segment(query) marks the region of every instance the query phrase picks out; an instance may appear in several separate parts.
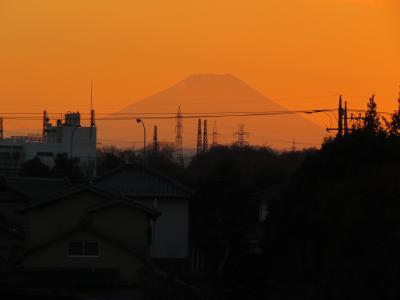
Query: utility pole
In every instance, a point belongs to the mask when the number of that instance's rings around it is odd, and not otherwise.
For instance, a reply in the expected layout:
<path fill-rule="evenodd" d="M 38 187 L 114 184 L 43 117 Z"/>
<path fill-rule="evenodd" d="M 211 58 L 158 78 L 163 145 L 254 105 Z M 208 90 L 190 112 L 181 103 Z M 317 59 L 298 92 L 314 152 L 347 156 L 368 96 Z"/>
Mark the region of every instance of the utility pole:
<path fill-rule="evenodd" d="M 203 151 L 204 153 L 208 151 L 208 139 L 207 124 L 207 120 L 204 120 L 203 131 Z"/>
<path fill-rule="evenodd" d="M 158 153 L 159 148 L 158 139 L 157 126 L 154 126 L 153 137 L 153 153 L 156 154 Z"/>
<path fill-rule="evenodd" d="M 183 140 L 182 133 L 183 129 L 182 116 L 181 110 L 179 105 L 178 110 L 178 112 L 176 116 L 176 139 L 175 143 L 176 151 L 176 158 L 178 163 L 183 166 L 184 165 L 183 150 Z"/>
<path fill-rule="evenodd" d="M 347 135 L 348 135 L 349 131 L 348 124 L 348 116 L 347 105 L 347 101 L 345 101 L 344 116 L 344 134 Z"/>
<path fill-rule="evenodd" d="M 3 121 L 3 117 L 0 117 L 0 139 L 3 139 L 4 138 L 4 134 Z"/>
<path fill-rule="evenodd" d="M 337 131 L 337 137 L 343 136 L 343 133 L 348 134 L 349 130 L 348 126 L 347 107 L 347 101 L 345 101 L 345 108 L 343 108 L 342 103 L 342 96 L 341 94 L 339 98 L 338 111 L 338 127 L 336 128 L 329 128 L 325 129 L 329 132 L 330 131 Z"/>
<path fill-rule="evenodd" d="M 198 123 L 197 138 L 197 155 L 199 155 L 202 151 L 203 150 L 202 147 L 202 138 L 201 123 L 201 119 L 198 119 Z"/>
<path fill-rule="evenodd" d="M 343 136 L 343 113 L 342 102 L 342 98 L 341 94 L 339 99 L 338 116 L 338 136 Z"/>
<path fill-rule="evenodd" d="M 143 161 L 145 161 L 146 155 L 146 128 L 144 123 L 142 119 L 138 118 L 136 120 L 137 123 L 141 123 L 143 128 Z"/>
<path fill-rule="evenodd" d="M 296 152 L 296 143 L 295 139 L 293 139 L 292 148 L 292 152 Z"/>

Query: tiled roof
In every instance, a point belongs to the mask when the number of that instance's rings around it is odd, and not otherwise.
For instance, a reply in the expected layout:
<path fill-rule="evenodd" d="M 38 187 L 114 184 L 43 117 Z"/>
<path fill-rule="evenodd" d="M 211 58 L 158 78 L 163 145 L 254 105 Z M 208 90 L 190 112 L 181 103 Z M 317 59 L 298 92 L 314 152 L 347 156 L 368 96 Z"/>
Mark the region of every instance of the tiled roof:
<path fill-rule="evenodd" d="M 172 178 L 163 175 L 147 166 L 136 164 L 125 165 L 109 172 L 99 177 L 95 181 L 95 185 L 100 188 L 118 193 L 131 198 L 140 197 L 151 197 L 166 198 L 170 197 L 177 198 L 191 198 L 195 196 L 195 192 Z"/>

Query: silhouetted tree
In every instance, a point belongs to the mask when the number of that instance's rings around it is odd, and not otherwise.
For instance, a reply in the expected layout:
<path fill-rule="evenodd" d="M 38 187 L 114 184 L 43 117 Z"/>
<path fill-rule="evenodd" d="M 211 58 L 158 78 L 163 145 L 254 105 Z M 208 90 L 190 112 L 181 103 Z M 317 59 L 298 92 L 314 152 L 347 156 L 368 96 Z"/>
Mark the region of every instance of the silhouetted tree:
<path fill-rule="evenodd" d="M 388 131 L 389 135 L 399 137 L 400 135 L 400 95 L 397 100 L 397 108 L 391 116 L 391 120 L 389 121 L 388 122 L 385 118 L 385 121 Z"/>
<path fill-rule="evenodd" d="M 62 154 L 58 154 L 55 160 L 55 165 L 51 172 L 52 177 L 63 178 L 67 178 L 73 183 L 77 183 L 81 182 L 85 180 L 85 177 L 82 172 L 79 165 L 79 159 L 77 158 L 72 158 L 72 159 L 68 157 L 68 154 L 64 153 Z"/>
<path fill-rule="evenodd" d="M 379 116 L 377 110 L 377 105 L 375 99 L 375 95 L 372 95 L 372 97 L 370 97 L 369 101 L 367 104 L 367 110 L 365 114 L 364 124 L 364 128 L 367 132 L 374 133 L 380 133 L 382 132 L 382 128 Z"/>
<path fill-rule="evenodd" d="M 96 160 L 97 158 L 97 175 L 100 175 L 107 172 L 120 166 L 124 163 L 124 159 L 121 151 L 114 147 L 108 147 L 106 148 L 99 149 L 98 148 Z"/>
<path fill-rule="evenodd" d="M 265 247 L 269 280 L 295 286 L 301 286 L 309 292 L 318 291 L 315 299 L 338 299 L 360 297 L 364 299 L 395 299 L 400 295 L 397 280 L 400 270 L 400 240 L 398 236 L 400 222 L 396 216 L 400 214 L 399 195 L 400 137 L 389 137 L 384 134 L 370 134 L 379 132 L 377 117 L 374 113 L 376 107 L 371 109 L 369 130 L 357 130 L 341 138 L 327 140 L 319 151 L 309 154 L 293 177 L 289 188 L 282 194 L 282 198 L 270 206 L 267 221 Z"/>
<path fill-rule="evenodd" d="M 39 157 L 35 156 L 34 158 L 23 163 L 21 169 L 19 173 L 20 176 L 29 177 L 48 177 L 50 174 L 50 169 L 47 165 L 43 164 L 39 158 Z"/>

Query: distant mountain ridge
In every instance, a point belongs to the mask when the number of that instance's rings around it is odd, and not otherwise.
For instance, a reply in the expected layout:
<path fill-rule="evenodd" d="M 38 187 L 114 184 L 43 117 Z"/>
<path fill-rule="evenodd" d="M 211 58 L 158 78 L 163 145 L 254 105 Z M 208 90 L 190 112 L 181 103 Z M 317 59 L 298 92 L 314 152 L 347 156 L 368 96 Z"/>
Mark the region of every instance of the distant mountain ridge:
<path fill-rule="evenodd" d="M 146 125 L 147 133 L 147 140 L 151 141 L 153 125 L 158 125 L 159 140 L 173 142 L 175 135 L 175 119 L 164 120 L 146 119 L 146 114 L 153 113 L 176 113 L 179 105 L 184 113 L 240 112 L 271 111 L 287 111 L 287 109 L 268 99 L 261 93 L 233 75 L 227 74 L 195 74 L 160 92 L 136 102 L 111 115 L 110 117 L 126 114 L 143 117 Z M 320 144 L 325 134 L 322 128 L 296 114 L 289 115 L 213 118 L 208 118 L 209 143 L 213 142 L 211 135 L 215 121 L 218 129 L 218 142 L 222 144 L 234 142 L 234 133 L 237 129 L 239 124 L 244 124 L 249 136 L 248 140 L 251 144 L 268 145 L 277 148 L 288 148 L 292 140 L 309 144 Z M 99 138 L 105 141 L 114 140 L 120 143 L 127 142 L 126 146 L 136 142 L 139 148 L 143 139 L 143 130 L 131 120 L 111 122 L 104 121 L 99 123 Z M 184 125 L 183 142 L 185 147 L 193 148 L 195 146 L 197 130 L 197 119 L 184 119 Z"/>

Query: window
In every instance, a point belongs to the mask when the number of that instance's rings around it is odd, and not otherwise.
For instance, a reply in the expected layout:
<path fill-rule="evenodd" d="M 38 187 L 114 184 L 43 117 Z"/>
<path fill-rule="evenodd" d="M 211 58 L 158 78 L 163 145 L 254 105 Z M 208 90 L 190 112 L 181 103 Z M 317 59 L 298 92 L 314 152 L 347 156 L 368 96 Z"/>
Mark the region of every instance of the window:
<path fill-rule="evenodd" d="M 69 245 L 69 253 L 68 251 L 69 256 L 82 256 L 83 254 L 83 243 L 81 242 L 71 242 Z"/>
<path fill-rule="evenodd" d="M 86 242 L 71 242 L 69 243 L 68 256 L 72 256 L 91 257 L 98 257 L 99 255 L 99 243 L 97 242 L 90 242 L 84 241 Z"/>
<path fill-rule="evenodd" d="M 87 242 L 83 245 L 85 245 L 83 252 L 83 255 L 86 256 L 99 256 L 99 244 L 96 242 Z"/>

